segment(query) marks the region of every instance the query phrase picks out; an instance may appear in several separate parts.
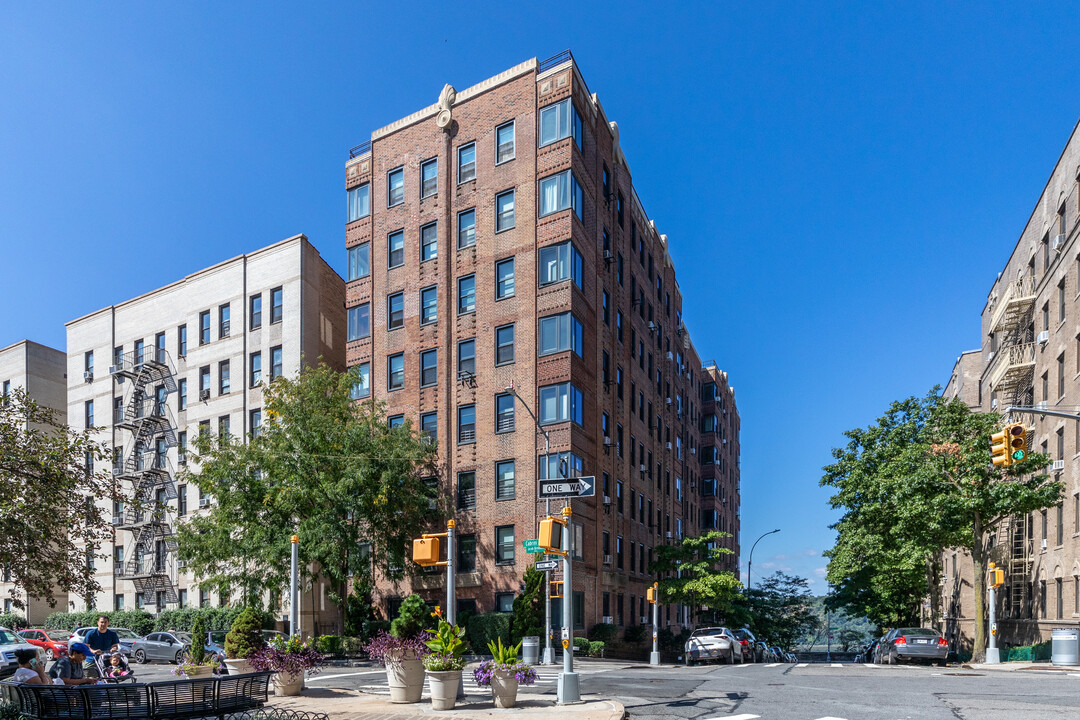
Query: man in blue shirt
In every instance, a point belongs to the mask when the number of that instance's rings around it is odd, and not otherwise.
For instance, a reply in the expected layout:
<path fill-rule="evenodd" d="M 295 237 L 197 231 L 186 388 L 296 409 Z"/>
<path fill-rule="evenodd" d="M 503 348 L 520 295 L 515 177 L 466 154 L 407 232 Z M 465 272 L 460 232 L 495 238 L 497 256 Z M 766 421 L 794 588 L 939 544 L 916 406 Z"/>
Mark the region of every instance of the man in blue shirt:
<path fill-rule="evenodd" d="M 109 617 L 102 615 L 97 618 L 97 628 L 89 631 L 84 638 L 84 642 L 92 650 L 95 655 L 114 652 L 119 649 L 119 638 L 116 632 L 108 628 L 109 624 Z"/>

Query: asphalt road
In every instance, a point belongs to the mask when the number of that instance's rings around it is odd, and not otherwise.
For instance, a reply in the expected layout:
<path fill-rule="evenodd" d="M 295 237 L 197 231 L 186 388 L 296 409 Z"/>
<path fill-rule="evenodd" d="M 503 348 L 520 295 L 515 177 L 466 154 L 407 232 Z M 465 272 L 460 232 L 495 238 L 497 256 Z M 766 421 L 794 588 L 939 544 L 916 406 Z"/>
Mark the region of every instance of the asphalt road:
<path fill-rule="evenodd" d="M 973 671 L 957 667 L 887 666 L 845 664 L 757 664 L 687 668 L 666 666 L 660 668 L 609 661 L 586 660 L 575 662 L 584 699 L 615 699 L 623 702 L 631 719 L 646 718 L 660 720 L 983 720 L 1051 720 L 1080 718 L 1080 674 L 1045 671 Z M 386 694 L 385 673 L 376 665 L 354 667 L 328 667 L 307 682 L 310 687 L 345 688 Z M 555 700 L 557 675 L 562 666 L 538 668 L 540 679 L 536 685 L 519 691 Z M 136 665 L 136 673 L 141 682 L 172 678 L 170 665 Z M 489 695 L 474 685 L 466 669 L 466 686 L 469 695 Z"/>

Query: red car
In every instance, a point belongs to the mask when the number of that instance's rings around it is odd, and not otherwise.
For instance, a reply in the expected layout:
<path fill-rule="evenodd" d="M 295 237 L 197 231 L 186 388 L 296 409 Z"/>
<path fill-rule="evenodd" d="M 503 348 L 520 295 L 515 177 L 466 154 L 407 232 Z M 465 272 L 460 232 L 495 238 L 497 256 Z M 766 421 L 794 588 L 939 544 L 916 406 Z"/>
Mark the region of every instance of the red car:
<path fill-rule="evenodd" d="M 67 642 L 71 635 L 69 631 L 57 630 L 33 629 L 26 629 L 16 633 L 28 643 L 44 649 L 47 661 L 51 661 L 60 657 L 66 656 L 68 651 Z"/>

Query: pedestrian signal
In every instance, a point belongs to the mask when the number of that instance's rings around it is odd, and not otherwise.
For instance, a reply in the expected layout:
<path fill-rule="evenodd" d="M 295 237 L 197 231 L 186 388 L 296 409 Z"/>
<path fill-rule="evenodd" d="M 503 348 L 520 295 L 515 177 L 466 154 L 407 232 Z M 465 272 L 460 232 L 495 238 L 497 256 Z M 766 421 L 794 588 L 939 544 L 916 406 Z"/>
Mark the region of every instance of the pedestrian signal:
<path fill-rule="evenodd" d="M 562 542 L 563 522 L 551 517 L 541 519 L 538 537 L 538 543 L 539 547 L 548 552 L 562 552 Z"/>
<path fill-rule="evenodd" d="M 440 550 L 440 543 L 437 537 L 431 538 L 421 538 L 413 540 L 413 561 L 422 566 L 429 566 L 437 564 L 439 560 Z"/>
<path fill-rule="evenodd" d="M 1004 583 L 1004 570 L 999 568 L 989 569 L 989 581 L 990 586 L 996 588 L 1001 587 Z"/>

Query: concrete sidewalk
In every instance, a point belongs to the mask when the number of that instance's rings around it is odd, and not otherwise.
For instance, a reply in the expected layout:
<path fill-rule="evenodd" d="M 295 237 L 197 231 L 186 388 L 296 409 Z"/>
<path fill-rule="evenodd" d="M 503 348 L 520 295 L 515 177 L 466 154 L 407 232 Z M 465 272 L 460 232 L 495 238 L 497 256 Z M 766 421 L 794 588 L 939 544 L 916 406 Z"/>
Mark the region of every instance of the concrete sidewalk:
<path fill-rule="evenodd" d="M 960 668 L 983 671 L 1002 671 L 1006 672 L 1027 671 L 1033 671 L 1063 673 L 1080 673 L 1080 666 L 1068 666 L 1052 665 L 1048 662 L 1042 663 L 1035 663 L 1028 661 L 1017 661 L 993 664 L 979 663 L 961 663 Z"/>
<path fill-rule="evenodd" d="M 556 710 L 561 718 L 571 718 L 575 720 L 622 720 L 625 715 L 625 707 L 617 701 L 590 701 L 575 705 L 557 706 L 553 698 L 519 693 L 517 707 L 510 709 L 495 709 L 491 699 L 471 692 L 464 701 L 460 700 L 453 711 L 435 711 L 426 697 L 418 704 L 392 704 L 384 696 L 365 694 L 352 690 L 321 688 L 308 688 L 299 695 L 291 697 L 271 697 L 268 707 L 327 714 L 331 720 L 432 720 L 439 717 L 447 717 L 456 720 L 479 720 L 491 718 L 507 720 L 516 716 L 533 720 L 551 715 Z"/>

